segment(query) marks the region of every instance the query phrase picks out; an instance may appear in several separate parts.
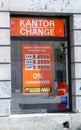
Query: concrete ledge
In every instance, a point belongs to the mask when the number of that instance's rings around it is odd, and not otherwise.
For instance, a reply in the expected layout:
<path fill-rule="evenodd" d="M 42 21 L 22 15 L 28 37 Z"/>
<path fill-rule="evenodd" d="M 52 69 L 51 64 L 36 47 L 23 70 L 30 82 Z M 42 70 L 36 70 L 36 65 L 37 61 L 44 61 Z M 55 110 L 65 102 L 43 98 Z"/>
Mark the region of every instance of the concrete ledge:
<path fill-rule="evenodd" d="M 38 0 L 40 1 L 36 0 L 23 0 L 25 1 L 16 0 L 16 4 L 14 1 L 15 0 L 10 0 L 10 10 L 13 11 L 23 11 L 27 12 L 25 11 L 36 12 L 48 12 L 53 13 L 51 12 L 55 13 L 53 12 L 64 13 L 62 12 L 66 13 L 70 13 L 74 12 L 78 13 L 81 12 L 80 0 L 77 1 L 79 2 L 71 0 L 70 0 L 68 4 L 68 1 L 64 0 L 51 0 L 51 3 L 50 0 Z"/>
<path fill-rule="evenodd" d="M 39 130 L 62 130 L 63 128 L 63 122 L 68 121 L 69 121 L 70 129 L 76 130 L 80 130 L 81 128 L 81 114 L 31 114 L 27 115 L 12 115 L 9 117 L 1 117 L 0 120 L 0 129 L 3 130 L 34 130 L 32 129 Z"/>

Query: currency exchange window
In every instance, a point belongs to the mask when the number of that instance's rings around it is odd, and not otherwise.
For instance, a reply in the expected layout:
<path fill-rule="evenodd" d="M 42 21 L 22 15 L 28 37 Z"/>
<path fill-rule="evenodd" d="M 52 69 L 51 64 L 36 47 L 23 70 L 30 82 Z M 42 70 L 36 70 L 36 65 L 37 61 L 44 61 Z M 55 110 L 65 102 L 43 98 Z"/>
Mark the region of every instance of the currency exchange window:
<path fill-rule="evenodd" d="M 46 18 L 32 18 L 11 18 L 11 74 L 12 92 L 11 109 L 11 113 L 13 114 L 20 113 L 18 114 L 39 113 L 44 113 L 60 111 L 68 111 L 70 108 L 69 99 L 70 101 L 69 94 L 70 88 L 69 79 L 70 81 L 69 74 L 69 68 L 70 70 L 69 63 L 68 42 L 67 38 L 66 20 L 62 19 Z"/>

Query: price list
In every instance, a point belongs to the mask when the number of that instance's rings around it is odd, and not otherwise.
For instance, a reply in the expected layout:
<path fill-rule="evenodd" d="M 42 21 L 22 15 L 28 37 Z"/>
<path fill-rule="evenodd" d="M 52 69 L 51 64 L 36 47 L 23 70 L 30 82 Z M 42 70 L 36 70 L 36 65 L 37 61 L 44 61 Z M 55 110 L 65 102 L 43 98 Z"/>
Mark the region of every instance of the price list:
<path fill-rule="evenodd" d="M 36 70 L 40 69 L 45 70 L 49 70 L 50 68 L 50 55 L 48 54 L 25 54 L 25 70 L 35 70 L 36 68 Z"/>

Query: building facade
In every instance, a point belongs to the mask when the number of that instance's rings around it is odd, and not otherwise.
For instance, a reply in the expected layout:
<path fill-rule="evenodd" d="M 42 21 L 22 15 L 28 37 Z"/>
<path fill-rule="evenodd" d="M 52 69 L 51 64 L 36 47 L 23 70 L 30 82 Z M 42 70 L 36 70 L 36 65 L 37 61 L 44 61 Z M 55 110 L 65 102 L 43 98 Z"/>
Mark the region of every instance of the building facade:
<path fill-rule="evenodd" d="M 14 0 L 1 0 L 0 3 L 0 116 L 1 124 L 0 126 L 1 130 L 6 129 L 10 130 L 19 129 L 27 129 L 32 130 L 33 128 L 41 130 L 44 129 L 63 129 L 63 122 L 69 121 L 70 125 L 70 129 L 74 129 L 75 130 L 80 129 L 81 125 L 80 126 L 81 113 L 80 115 L 81 109 L 81 71 L 81 39 L 80 35 L 81 31 L 81 8 L 80 4 L 81 4 L 80 0 L 76 1 L 70 0 L 29 0 L 25 1 L 17 0 L 14 3 Z"/>

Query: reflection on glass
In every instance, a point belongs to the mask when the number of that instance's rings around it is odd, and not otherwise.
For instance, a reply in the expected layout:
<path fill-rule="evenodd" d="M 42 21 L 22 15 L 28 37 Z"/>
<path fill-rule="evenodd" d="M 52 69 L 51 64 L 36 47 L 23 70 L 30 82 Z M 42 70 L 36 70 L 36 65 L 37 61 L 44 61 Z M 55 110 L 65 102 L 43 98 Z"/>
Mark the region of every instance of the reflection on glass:
<path fill-rule="evenodd" d="M 65 110 L 69 108 L 68 103 L 68 66 L 67 46 L 67 42 L 43 41 L 29 41 L 31 42 L 25 41 L 12 41 L 11 48 L 11 58 L 12 62 L 11 64 L 11 68 L 12 74 L 11 72 L 12 78 L 12 94 L 11 109 L 12 113 L 31 113 L 50 112 L 54 111 Z M 24 88 L 23 86 L 24 86 L 23 82 L 23 77 L 24 77 L 27 84 Z M 25 48 L 27 47 L 27 49 L 25 53 L 23 52 L 22 48 L 23 44 Z M 32 74 L 34 79 L 35 79 L 32 84 L 31 82 L 31 74 Z M 33 47 L 32 51 L 30 51 L 31 53 L 27 52 L 29 51 L 28 47 L 32 47 L 31 46 Z M 43 48 L 44 49 L 38 49 L 38 50 L 35 48 L 41 48 L 41 44 Z M 50 50 L 46 50 L 47 46 L 52 48 L 48 49 Z M 24 72 L 22 68 L 24 68 L 25 71 Z M 38 80 L 34 78 L 38 78 L 40 80 Z M 49 82 L 47 84 L 47 78 Z M 41 51 L 40 53 L 37 51 Z M 26 74 L 26 75 L 24 74 L 25 72 Z M 33 74 L 34 71 L 34 76 Z"/>

